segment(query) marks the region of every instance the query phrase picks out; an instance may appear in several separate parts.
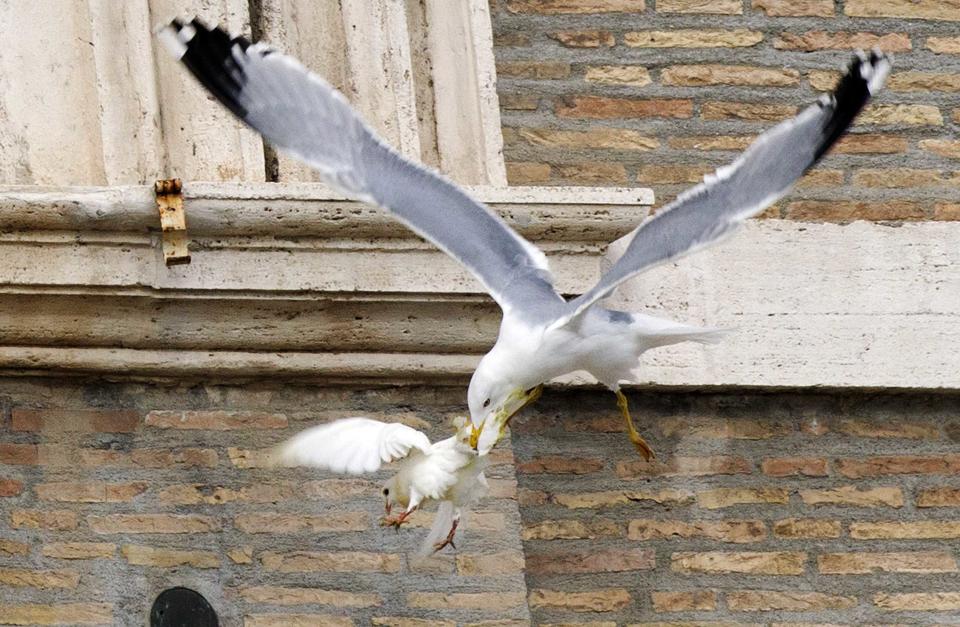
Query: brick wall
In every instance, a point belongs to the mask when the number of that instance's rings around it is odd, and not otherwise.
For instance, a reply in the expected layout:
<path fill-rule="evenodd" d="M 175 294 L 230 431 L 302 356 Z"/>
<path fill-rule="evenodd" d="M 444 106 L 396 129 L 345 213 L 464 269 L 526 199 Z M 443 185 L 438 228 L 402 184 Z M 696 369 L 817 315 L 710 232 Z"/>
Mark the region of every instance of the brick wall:
<path fill-rule="evenodd" d="M 957 624 L 960 620 L 960 412 L 960 399 L 896 396 L 629 394 L 634 412 L 660 459 L 651 466 L 640 460 L 623 434 L 612 394 L 547 392 L 525 422 L 515 424 L 513 442 L 517 463 L 530 608 L 535 622 L 660 626 L 778 625 Z"/>
<path fill-rule="evenodd" d="M 960 5 L 953 0 L 528 0 L 496 0 L 492 2 L 499 87 L 508 174 L 512 184 L 652 186 L 661 205 L 713 169 L 731 160 L 755 135 L 814 100 L 817 93 L 830 88 L 853 48 L 878 47 L 895 54 L 895 69 L 888 88 L 864 114 L 851 135 L 785 199 L 764 215 L 808 221 L 960 219 L 960 143 L 956 138 L 960 112 Z"/>
<path fill-rule="evenodd" d="M 377 526 L 383 507 L 378 485 L 390 474 L 358 479 L 294 469 L 269 470 L 259 467 L 260 450 L 317 421 L 358 414 L 402 420 L 437 437 L 447 437 L 446 423 L 462 404 L 461 393 L 408 390 L 371 392 L 299 388 L 164 387 L 149 385 L 79 385 L 64 381 L 4 380 L 0 388 L 0 624 L 81 624 L 144 625 L 154 597 L 165 588 L 182 585 L 200 591 L 219 613 L 222 626 L 283 627 L 314 625 L 525 625 L 527 612 L 514 473 L 509 447 L 498 451 L 491 473 L 491 493 L 467 519 L 461 547 L 418 563 L 411 558 L 426 532 L 429 516 L 417 516 L 414 529 L 392 530 Z"/>
<path fill-rule="evenodd" d="M 445 423 L 462 407 L 461 388 L 358 390 L 288 386 L 173 386 L 0 379 L 0 624 L 141 624 L 155 595 L 178 584 L 199 590 L 214 605 L 225 625 L 487 625 L 557 624 L 644 625 L 957 624 L 960 616 L 960 398 L 866 395 L 630 393 L 634 413 L 660 458 L 653 466 L 641 462 L 623 434 L 612 394 L 604 391 L 551 389 L 515 423 L 512 437 L 496 453 L 491 492 L 469 519 L 459 548 L 418 564 L 409 559 L 426 529 L 384 530 L 376 524 L 383 508 L 377 488 L 387 473 L 366 480 L 296 470 L 259 468 L 258 451 L 312 423 L 358 413 L 406 421 L 442 437 Z"/>

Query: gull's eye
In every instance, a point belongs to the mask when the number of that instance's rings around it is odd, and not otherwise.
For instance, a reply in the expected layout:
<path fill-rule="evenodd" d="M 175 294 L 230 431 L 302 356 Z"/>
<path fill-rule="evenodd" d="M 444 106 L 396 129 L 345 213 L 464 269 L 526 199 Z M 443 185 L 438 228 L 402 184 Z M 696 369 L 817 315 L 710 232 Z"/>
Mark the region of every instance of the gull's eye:
<path fill-rule="evenodd" d="M 389 490 L 388 488 L 384 488 L 382 492 L 384 496 L 388 496 L 389 494 Z"/>
<path fill-rule="evenodd" d="M 487 408 L 490 404 L 491 403 L 491 399 L 489 398 L 484 401 L 482 406 L 483 408 Z"/>

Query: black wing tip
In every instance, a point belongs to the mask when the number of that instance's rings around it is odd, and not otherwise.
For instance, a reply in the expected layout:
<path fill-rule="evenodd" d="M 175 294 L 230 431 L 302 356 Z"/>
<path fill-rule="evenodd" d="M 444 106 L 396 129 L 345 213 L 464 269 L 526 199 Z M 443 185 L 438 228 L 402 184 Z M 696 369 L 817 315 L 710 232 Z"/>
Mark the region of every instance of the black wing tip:
<path fill-rule="evenodd" d="M 178 58 L 205 87 L 236 115 L 244 119 L 247 113 L 239 98 L 246 80 L 243 69 L 236 57 L 237 53 L 244 54 L 250 46 L 250 41 L 241 36 L 234 37 L 218 26 L 210 27 L 197 16 L 187 22 L 176 17 L 158 31 L 158 36 L 174 57 Z"/>
<path fill-rule="evenodd" d="M 832 110 L 823 127 L 823 137 L 816 155 L 817 160 L 824 155 L 849 127 L 871 97 L 881 89 L 891 69 L 892 61 L 889 55 L 875 49 L 868 53 L 856 51 L 845 73 L 832 93 L 823 97 L 820 102 L 821 106 Z"/>

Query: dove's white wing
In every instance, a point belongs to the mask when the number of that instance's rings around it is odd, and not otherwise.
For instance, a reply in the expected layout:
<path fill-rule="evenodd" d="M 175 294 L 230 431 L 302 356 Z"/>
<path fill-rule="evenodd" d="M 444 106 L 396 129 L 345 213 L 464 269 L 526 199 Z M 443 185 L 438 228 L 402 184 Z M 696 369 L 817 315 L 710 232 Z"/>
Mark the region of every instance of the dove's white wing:
<path fill-rule="evenodd" d="M 382 465 L 407 457 L 413 449 L 427 455 L 431 454 L 431 444 L 427 436 L 420 431 L 399 423 L 387 423 L 359 417 L 343 419 L 308 429 L 277 446 L 273 453 L 273 459 L 278 465 L 295 466 L 310 466 L 327 469 L 339 473 L 358 474 L 376 472 Z"/>

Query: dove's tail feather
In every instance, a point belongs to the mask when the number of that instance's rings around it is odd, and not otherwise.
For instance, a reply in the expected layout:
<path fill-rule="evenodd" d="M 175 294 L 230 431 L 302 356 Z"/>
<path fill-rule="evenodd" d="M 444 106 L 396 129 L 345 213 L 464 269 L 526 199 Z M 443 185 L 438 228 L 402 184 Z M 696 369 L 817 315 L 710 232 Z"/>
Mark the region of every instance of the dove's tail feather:
<path fill-rule="evenodd" d="M 434 546 L 446 538 L 455 520 L 459 514 L 458 510 L 451 501 L 446 500 L 440 502 L 433 524 L 428 534 L 424 540 L 417 554 L 420 558 L 428 556 L 434 552 Z"/>

